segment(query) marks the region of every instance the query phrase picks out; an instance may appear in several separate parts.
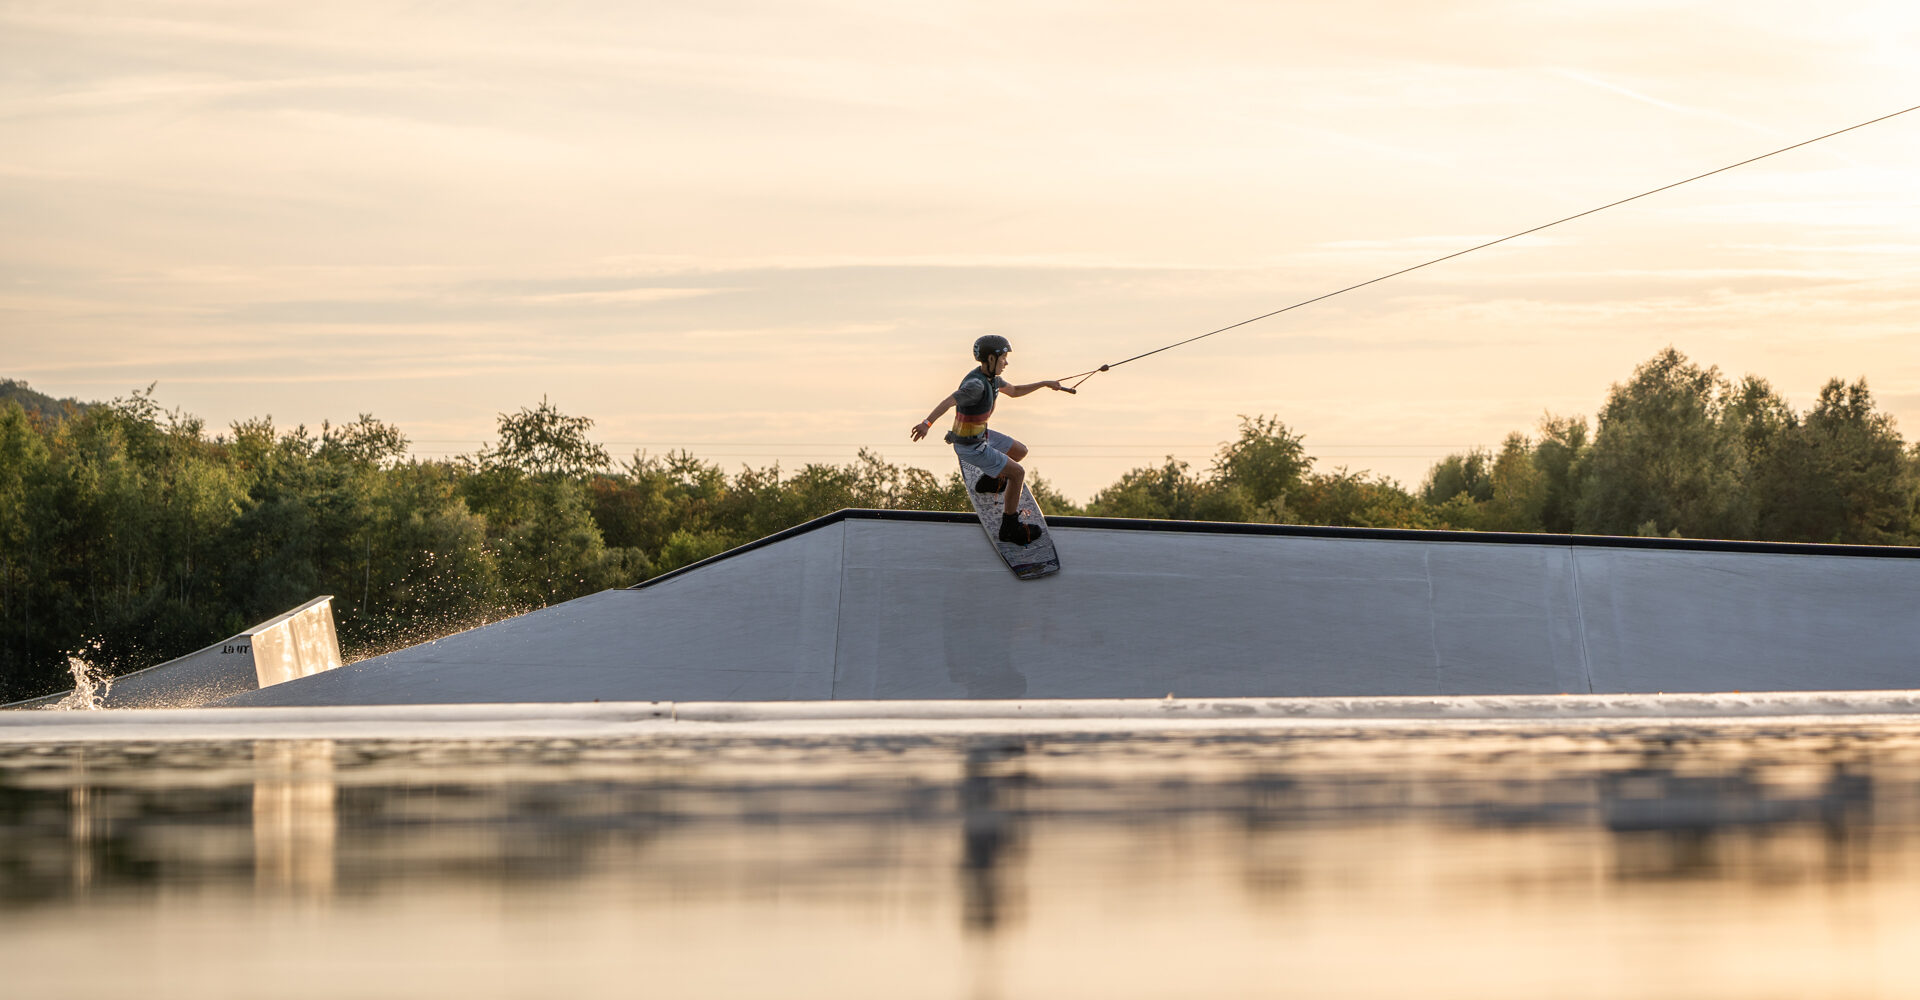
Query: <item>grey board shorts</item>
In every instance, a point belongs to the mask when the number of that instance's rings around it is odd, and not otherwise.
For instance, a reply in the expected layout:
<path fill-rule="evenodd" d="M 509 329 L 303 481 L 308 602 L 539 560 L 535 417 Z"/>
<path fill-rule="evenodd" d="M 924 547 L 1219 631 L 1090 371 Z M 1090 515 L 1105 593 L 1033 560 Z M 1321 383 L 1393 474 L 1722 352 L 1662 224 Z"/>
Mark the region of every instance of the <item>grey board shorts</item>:
<path fill-rule="evenodd" d="M 951 446 L 959 459 L 979 469 L 986 475 L 998 477 L 1004 469 L 1008 461 L 1007 452 L 1021 445 L 1018 441 L 997 431 L 989 429 L 983 440 L 965 443 L 955 443 Z"/>

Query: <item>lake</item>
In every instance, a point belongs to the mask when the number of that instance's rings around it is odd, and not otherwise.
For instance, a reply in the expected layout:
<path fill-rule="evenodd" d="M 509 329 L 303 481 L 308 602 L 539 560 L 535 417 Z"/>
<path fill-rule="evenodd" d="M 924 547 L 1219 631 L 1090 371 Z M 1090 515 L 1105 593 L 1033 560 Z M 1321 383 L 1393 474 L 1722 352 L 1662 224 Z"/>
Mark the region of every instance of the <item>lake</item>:
<path fill-rule="evenodd" d="M 604 739 L 118 741 L 0 745 L 0 960 L 7 997 L 1103 997 L 1876 997 L 1920 989 L 1920 722 L 1884 719 L 1391 725 L 1193 732 L 673 735 Z"/>

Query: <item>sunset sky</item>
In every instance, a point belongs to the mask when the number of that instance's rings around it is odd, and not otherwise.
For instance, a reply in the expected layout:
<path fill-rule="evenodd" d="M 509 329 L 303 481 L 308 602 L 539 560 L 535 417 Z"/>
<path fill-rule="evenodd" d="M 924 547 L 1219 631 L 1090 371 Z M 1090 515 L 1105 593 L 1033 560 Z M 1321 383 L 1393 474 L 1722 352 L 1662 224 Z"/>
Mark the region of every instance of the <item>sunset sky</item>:
<path fill-rule="evenodd" d="M 158 381 L 157 398 L 221 426 L 253 415 L 312 425 L 368 412 L 403 428 L 422 457 L 468 452 L 492 438 L 495 415 L 540 401 L 598 421 L 594 432 L 617 455 L 682 447 L 725 465 L 845 461 L 863 444 L 892 461 L 949 469 L 950 450 L 906 433 L 961 378 L 978 334 L 1009 336 L 1015 382 L 1066 375 L 1920 102 L 1920 5 L 1907 2 L 1035 2 L 667 0 L 526 3 L 0 2 L 0 373 L 53 395 L 105 400 Z M 1544 412 L 1591 415 L 1634 366 L 1668 344 L 1732 374 L 1760 374 L 1803 408 L 1828 376 L 1865 377 L 1911 439 L 1920 426 L 1920 116 L 1916 113 L 1144 360 L 1091 380 L 1079 397 L 1048 393 L 1003 402 L 994 425 L 1030 443 L 1033 469 L 1075 499 L 1169 453 L 1203 466 L 1244 414 L 1274 414 L 1302 433 L 1323 467 L 1373 468 L 1414 486 L 1438 456 L 1533 429 Z"/>

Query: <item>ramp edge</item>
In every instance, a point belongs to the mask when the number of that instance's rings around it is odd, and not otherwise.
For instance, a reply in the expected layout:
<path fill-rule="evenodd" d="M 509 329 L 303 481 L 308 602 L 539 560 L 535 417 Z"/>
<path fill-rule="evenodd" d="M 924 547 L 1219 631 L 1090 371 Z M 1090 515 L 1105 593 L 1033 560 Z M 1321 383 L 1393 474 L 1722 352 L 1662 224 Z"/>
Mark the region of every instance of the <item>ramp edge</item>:
<path fill-rule="evenodd" d="M 1055 528 L 1338 539 L 1418 541 L 1432 543 L 1549 546 L 1870 558 L 1920 559 L 1920 546 L 1893 546 L 1595 535 L 1377 528 L 1048 515 L 1047 523 Z M 931 523 L 978 524 L 977 515 L 969 512 L 845 508 L 625 587 L 638 591 L 714 564 L 836 523 L 855 520 Z"/>
<path fill-rule="evenodd" d="M 990 701 L 640 702 L 176 709 L 124 709 L 0 715 L 0 743 L 237 739 L 380 738 L 510 739 L 557 735 L 615 738 L 626 736 L 699 736 L 706 733 L 985 732 L 1146 732 L 1195 728 L 1272 729 L 1300 728 L 1632 724 L 1657 725 L 1770 723 L 1786 719 L 1876 718 L 1920 721 L 1920 691 L 1899 691 L 1441 697 L 1157 699 L 1051 699 Z"/>

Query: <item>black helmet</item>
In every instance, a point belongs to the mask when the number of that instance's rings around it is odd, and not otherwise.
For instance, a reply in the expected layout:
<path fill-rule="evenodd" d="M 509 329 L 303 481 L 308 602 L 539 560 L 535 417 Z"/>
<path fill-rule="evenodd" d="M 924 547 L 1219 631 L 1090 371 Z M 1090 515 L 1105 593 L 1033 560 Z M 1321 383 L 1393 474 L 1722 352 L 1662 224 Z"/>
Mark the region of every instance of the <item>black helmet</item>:
<path fill-rule="evenodd" d="M 1004 337 L 997 335 L 986 335 L 977 339 L 974 344 L 973 353 L 976 360 L 984 362 L 989 356 L 1009 353 L 1011 349 L 1009 341 Z"/>

